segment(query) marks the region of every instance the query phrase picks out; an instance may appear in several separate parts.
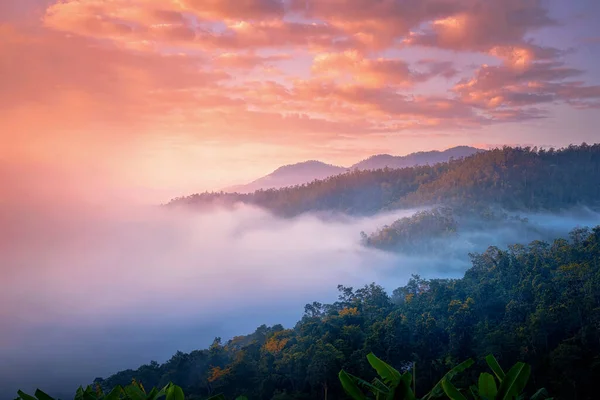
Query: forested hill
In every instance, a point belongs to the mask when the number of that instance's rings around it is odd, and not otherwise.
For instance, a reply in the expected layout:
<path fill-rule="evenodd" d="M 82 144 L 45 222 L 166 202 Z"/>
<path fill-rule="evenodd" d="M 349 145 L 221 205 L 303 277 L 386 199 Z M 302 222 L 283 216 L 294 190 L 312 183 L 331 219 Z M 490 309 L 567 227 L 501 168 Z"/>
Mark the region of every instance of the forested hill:
<path fill-rule="evenodd" d="M 560 149 L 539 150 L 535 148 L 514 148 L 506 147 L 479 153 L 463 159 L 429 166 L 421 166 L 399 169 L 359 170 L 303 185 L 279 189 L 260 190 L 250 194 L 212 193 L 197 194 L 172 200 L 167 206 L 185 205 L 200 208 L 217 204 L 230 205 L 241 202 L 262 207 L 282 216 L 293 216 L 309 211 L 334 211 L 352 214 L 371 214 L 387 209 L 438 204 L 458 204 L 462 206 L 497 205 L 509 210 L 554 210 L 580 205 L 597 206 L 600 202 L 600 144 L 583 145 Z"/>
<path fill-rule="evenodd" d="M 502 365 L 511 365 L 519 359 L 532 365 L 532 387 L 546 387 L 555 399 L 597 399 L 596 377 L 600 376 L 600 226 L 592 230 L 580 229 L 572 231 L 568 239 L 557 239 L 552 243 L 534 242 L 526 246 L 514 245 L 505 250 L 492 247 L 482 254 L 472 255 L 472 267 L 458 280 L 434 279 L 425 281 L 416 275 L 406 286 L 396 289 L 390 297 L 380 286 L 373 284 L 357 290 L 340 286 L 339 301 L 333 304 L 312 303 L 306 306 L 304 316 L 293 329 L 261 326 L 252 335 L 236 337 L 224 343 L 217 337 L 211 347 L 186 354 L 179 352 L 163 365 L 154 362 L 134 370 L 123 371 L 97 383 L 108 388 L 117 384 L 126 385 L 135 377 L 147 387 L 164 385 L 171 380 L 195 398 L 205 398 L 210 394 L 222 392 L 229 398 L 243 394 L 252 400 L 323 399 L 326 387 L 331 399 L 345 399 L 336 376 L 341 367 L 355 375 L 370 379 L 372 372 L 364 357 L 371 351 L 398 368 L 416 362 L 416 393 L 425 393 L 448 369 L 469 357 L 480 360 L 487 354 L 495 354 Z M 465 378 L 471 382 L 483 368 L 474 368 Z"/>

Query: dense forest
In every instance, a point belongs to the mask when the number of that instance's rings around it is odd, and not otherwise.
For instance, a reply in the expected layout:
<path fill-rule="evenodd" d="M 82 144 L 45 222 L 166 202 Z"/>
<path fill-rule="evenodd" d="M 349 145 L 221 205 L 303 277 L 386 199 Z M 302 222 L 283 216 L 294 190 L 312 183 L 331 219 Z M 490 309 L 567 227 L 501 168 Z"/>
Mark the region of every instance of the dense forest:
<path fill-rule="evenodd" d="M 216 205 L 232 205 L 238 202 L 259 206 L 282 216 L 294 216 L 305 212 L 332 211 L 357 215 L 374 214 L 383 210 L 443 204 L 450 206 L 473 209 L 495 206 L 511 211 L 527 210 L 532 211 L 554 211 L 579 205 L 596 206 L 600 203 L 600 184 L 589 179 L 600 176 L 600 144 L 589 145 L 585 144 L 577 146 L 573 145 L 562 149 L 513 148 L 509 147 L 482 152 L 446 163 L 397 169 L 357 170 L 307 184 L 280 189 L 260 190 L 250 194 L 222 193 L 204 193 L 173 199 L 167 206 L 191 206 L 198 208 Z"/>
<path fill-rule="evenodd" d="M 452 209 L 444 207 L 430 210 L 420 211 L 409 217 L 405 217 L 397 220 L 390 225 L 386 225 L 369 235 L 361 231 L 362 240 L 364 245 L 386 250 L 395 250 L 407 253 L 416 253 L 435 250 L 439 251 L 439 247 L 444 245 L 446 239 L 453 237 L 457 235 L 458 224 L 454 215 Z"/>
<path fill-rule="evenodd" d="M 339 286 L 339 300 L 332 304 L 313 303 L 306 305 L 303 318 L 291 330 L 280 326 L 260 326 L 254 333 L 225 341 L 217 337 L 209 348 L 185 354 L 180 351 L 164 364 L 155 362 L 96 381 L 104 388 L 129 384 L 134 377 L 148 387 L 165 385 L 168 381 L 180 385 L 191 398 L 205 398 L 216 393 L 223 393 L 229 398 L 244 394 L 250 399 L 324 399 L 327 392 L 330 399 L 346 398 L 337 375 L 342 368 L 349 373 L 369 379 L 375 376 L 366 359 L 368 353 L 373 352 L 399 369 L 414 367 L 416 392 L 424 394 L 450 369 L 469 357 L 477 361 L 476 366 L 462 374 L 464 379 L 472 382 L 485 367 L 484 356 L 493 353 L 504 366 L 523 360 L 532 366 L 532 375 L 528 388 L 530 395 L 537 387 L 545 387 L 555 399 L 597 399 L 596 377 L 600 376 L 600 226 L 592 229 L 579 228 L 572 231 L 568 238 L 559 238 L 550 243 L 536 241 L 526 245 L 513 245 L 506 249 L 491 247 L 481 254 L 471 254 L 472 266 L 461 279 L 425 279 L 415 276 L 405 285 L 388 294 L 381 286 L 373 284 L 357 289 Z"/>

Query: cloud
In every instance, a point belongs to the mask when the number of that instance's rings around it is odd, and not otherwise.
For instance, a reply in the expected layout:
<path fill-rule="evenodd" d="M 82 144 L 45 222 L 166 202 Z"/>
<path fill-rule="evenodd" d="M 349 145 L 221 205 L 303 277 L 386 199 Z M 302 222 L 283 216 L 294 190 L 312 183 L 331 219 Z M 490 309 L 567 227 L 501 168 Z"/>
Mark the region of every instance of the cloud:
<path fill-rule="evenodd" d="M 483 66 L 477 70 L 474 77 L 470 79 L 464 79 L 454 87 L 454 91 L 458 94 L 463 102 L 483 109 L 494 110 L 506 107 L 516 109 L 520 108 L 521 115 L 527 119 L 527 110 L 522 107 L 538 106 L 547 103 L 571 103 L 589 107 L 594 107 L 600 99 L 600 87 L 587 85 L 580 81 L 574 81 L 570 79 L 580 76 L 584 71 L 569 67 L 557 61 L 511 62 L 507 65 L 495 66 Z"/>
<path fill-rule="evenodd" d="M 251 0 L 236 3 L 228 0 L 193 1 L 122 0 L 82 2 L 71 0 L 55 3 L 46 10 L 44 26 L 58 31 L 83 35 L 91 39 L 108 39 L 125 52 L 146 52 L 162 62 L 167 49 L 195 54 L 170 68 L 173 81 L 179 81 L 181 69 L 202 63 L 206 71 L 238 71 L 229 81 L 216 85 L 209 73 L 205 84 L 196 82 L 195 89 L 180 89 L 161 82 L 162 75 L 149 75 L 144 91 L 153 95 L 146 102 L 155 108 L 147 114 L 157 116 L 155 110 L 167 110 L 156 126 L 168 126 L 177 121 L 194 130 L 228 132 L 242 123 L 221 123 L 227 114 L 250 125 L 252 131 L 270 130 L 280 121 L 296 121 L 291 130 L 307 135 L 313 130 L 325 132 L 324 139 L 342 133 L 350 135 L 384 130 L 423 129 L 444 126 L 469 128 L 519 118 L 540 117 L 547 114 L 519 108 L 563 100 L 575 107 L 592 107 L 596 104 L 595 89 L 574 82 L 560 88 L 547 84 L 556 80 L 580 74 L 578 70 L 564 66 L 557 61 L 563 52 L 552 47 L 539 46 L 525 37 L 536 29 L 557 26 L 542 1 L 434 0 L 401 2 L 385 1 L 375 3 L 362 0 L 297 0 L 286 2 L 275 0 Z M 463 80 L 457 83 L 451 95 L 417 95 L 412 100 L 388 88 L 412 89 L 437 77 L 454 80 L 460 73 L 450 60 L 422 60 L 412 64 L 400 58 L 377 55 L 400 45 L 424 46 L 461 51 L 478 52 L 501 59 L 501 67 L 482 66 L 470 81 Z M 256 79 L 262 79 L 275 72 L 285 87 L 285 103 L 273 103 L 271 94 L 253 90 L 254 97 L 248 97 L 247 87 Z M 312 53 L 312 82 L 289 72 L 282 62 L 292 62 Z M 527 85 L 544 85 L 545 89 L 525 90 L 520 85 L 527 79 Z M 477 108 L 494 109 L 501 106 L 505 108 L 481 116 Z M 376 115 L 381 121 L 376 128 L 367 116 Z M 324 97 L 335 98 L 343 103 L 326 104 Z M 314 102 L 308 87 L 317 90 L 318 101 Z M 355 116 L 357 111 L 367 111 L 362 121 Z M 324 88 L 333 91 L 329 96 L 319 96 Z M 354 114 L 353 128 L 344 120 Z M 498 118 L 510 114 L 512 118 Z M 399 117 L 412 119 L 400 121 Z"/>
<path fill-rule="evenodd" d="M 69 32 L 97 38 L 109 38 L 126 45 L 139 48 L 149 41 L 154 42 L 184 42 L 193 40 L 196 34 L 189 22 L 184 16 L 184 9 L 178 1 L 170 0 L 160 2 L 155 0 L 139 0 L 135 2 L 123 1 L 108 2 L 103 0 L 93 0 L 84 2 L 76 1 L 58 2 L 47 9 L 43 19 L 44 26 L 55 30 Z"/>
<path fill-rule="evenodd" d="M 311 71 L 317 76 L 336 80 L 340 79 L 345 82 L 354 81 L 368 88 L 394 87 L 400 89 L 412 88 L 417 83 L 424 82 L 438 75 L 448 78 L 454 77 L 457 73 L 451 62 L 443 62 L 428 60 L 420 60 L 416 65 L 428 67 L 426 71 L 421 72 L 414 69 L 406 62 L 400 59 L 384 58 L 367 58 L 360 52 L 356 50 L 349 50 L 339 53 L 320 53 L 315 56 Z"/>
<path fill-rule="evenodd" d="M 356 51 L 348 51 L 341 53 L 324 53 L 316 55 L 312 68 L 312 72 L 318 75 L 327 75 L 335 77 L 342 76 L 347 73 L 355 80 L 368 87 L 379 87 L 390 85 L 404 87 L 409 87 L 413 85 L 413 77 L 408 65 L 403 60 L 378 58 L 374 60 L 366 59 Z"/>
<path fill-rule="evenodd" d="M 355 49 L 366 51 L 386 50 L 399 42 L 450 49 L 488 52 L 495 47 L 523 44 L 525 35 L 533 30 L 557 24 L 548 15 L 548 10 L 537 0 L 525 2 L 517 0 L 431 0 L 400 2 L 392 1 L 370 2 L 363 0 L 292 0 L 287 5 L 281 0 L 212 0 L 158 1 L 154 0 L 116 1 L 95 0 L 88 2 L 69 0 L 49 6 L 43 24 L 54 29 L 97 37 L 106 37 L 126 43 L 151 41 L 158 45 L 162 41 L 170 44 L 191 45 L 203 48 L 254 48 L 297 46 L 306 46 L 329 51 Z M 430 27 L 424 31 L 418 31 L 418 27 L 425 23 Z"/>
<path fill-rule="evenodd" d="M 387 124 L 398 124 L 410 118 L 415 118 L 420 121 L 426 122 L 431 119 L 444 120 L 446 124 L 454 120 L 475 118 L 471 109 L 460 102 L 443 97 L 402 94 L 398 92 L 393 88 L 371 88 L 353 84 L 339 84 L 307 81 L 297 83 L 295 87 L 298 95 L 303 97 L 315 99 L 316 104 L 342 103 L 353 107 L 354 112 L 360 112 L 372 118 L 373 123 L 381 127 Z M 398 129 L 400 125 L 390 130 Z"/>
<path fill-rule="evenodd" d="M 281 0 L 245 0 L 241 1 L 237 0 L 184 0 L 181 2 L 187 9 L 195 11 L 202 17 L 219 20 L 224 19 L 253 20 L 278 19 L 282 18 L 284 13 L 284 2 Z"/>
<path fill-rule="evenodd" d="M 550 17 L 548 10 L 543 1 L 537 0 L 526 1 L 516 0 L 505 0 L 501 1 L 455 1 L 454 4 L 460 5 L 459 10 L 452 13 L 447 13 L 442 17 L 431 20 L 424 32 L 413 32 L 405 43 L 455 50 L 485 52 L 497 46 L 515 45 L 522 44 L 525 40 L 526 34 L 545 27 L 555 26 L 557 22 Z"/>
<path fill-rule="evenodd" d="M 544 47 L 528 44 L 523 44 L 515 46 L 495 46 L 489 50 L 489 54 L 497 57 L 501 59 L 505 65 L 517 70 L 530 67 L 533 62 L 538 61 L 555 61 L 564 53 L 554 48 Z"/>
<path fill-rule="evenodd" d="M 326 21 L 362 43 L 372 49 L 382 49 L 390 46 L 409 33 L 410 29 L 428 20 L 445 14 L 460 9 L 460 2 L 426 0 L 422 1 L 380 1 L 375 3 L 367 0 L 292 0 L 290 9 L 303 15 L 307 18 Z"/>
<path fill-rule="evenodd" d="M 165 91 L 192 91 L 199 88 L 215 87 L 216 83 L 228 77 L 226 73 L 203 68 L 203 58 L 187 55 L 167 55 L 152 53 L 129 52 L 112 46 L 95 43 L 79 37 L 71 37 L 51 32 L 40 35 L 36 33 L 4 26 L 2 30 L 3 41 L 0 45 L 0 50 L 5 56 L 0 62 L 0 75 L 12 77 L 3 81 L 0 103 L 5 111 L 24 106 L 51 110 L 57 119 L 62 119 L 68 124 L 74 119 L 81 119 L 88 124 L 93 123 L 95 119 L 112 122 L 124 118 L 130 123 L 132 114 L 137 119 L 147 117 L 154 107 L 163 108 L 164 104 L 156 104 L 151 101 L 154 93 Z M 68 121 L 63 113 L 68 114 Z"/>
<path fill-rule="evenodd" d="M 21 0 L 19 1 L 6 1 L 0 2 L 0 24 L 7 23 L 13 23 L 18 21 L 20 24 L 33 25 L 39 22 L 39 18 L 43 15 L 47 7 L 52 4 L 55 0 Z"/>
<path fill-rule="evenodd" d="M 48 8 L 43 20 L 45 26 L 57 30 L 97 38 L 108 38 L 126 47 L 156 49 L 162 46 L 178 46 L 184 49 L 227 50 L 243 50 L 292 46 L 311 46 L 335 47 L 336 30 L 326 24 L 294 22 L 282 20 L 283 4 L 277 0 L 245 0 L 241 2 L 225 0 L 195 1 L 178 1 L 172 0 L 161 2 L 155 0 L 117 1 L 94 0 L 93 2 L 70 1 L 57 3 Z"/>
<path fill-rule="evenodd" d="M 214 64 L 222 68 L 229 68 L 245 70 L 250 70 L 261 66 L 264 69 L 270 69 L 274 68 L 273 63 L 284 60 L 288 60 L 292 58 L 292 56 L 287 54 L 281 54 L 269 56 L 261 56 L 254 53 L 247 53 L 225 52 L 216 56 L 214 60 Z"/>
<path fill-rule="evenodd" d="M 247 207 L 201 214 L 102 202 L 86 206 L 78 194 L 70 193 L 48 203 L 54 193 L 68 193 L 65 187 L 29 185 L 45 178 L 25 175 L 26 185 L 16 179 L 8 189 L 9 199 L 3 197 L 0 209 L 0 280 L 9 287 L 0 294 L 0 318 L 8 324 L 0 340 L 0 396 L 13 395 L 18 387 L 31 392 L 38 386 L 53 393 L 68 394 L 80 384 L 89 383 L 93 378 L 155 359 L 163 361 L 178 349 L 187 351 L 205 346 L 217 335 L 226 337 L 250 331 L 262 323 L 292 323 L 300 316 L 304 303 L 330 297 L 338 282 L 361 285 L 375 279 L 381 271 L 391 267 L 392 257 L 361 249 L 358 243 L 360 229 L 374 229 L 383 219 L 366 220 L 350 219 L 327 222 L 308 216 L 285 222 L 263 211 Z M 53 374 L 46 373 L 51 365 Z"/>

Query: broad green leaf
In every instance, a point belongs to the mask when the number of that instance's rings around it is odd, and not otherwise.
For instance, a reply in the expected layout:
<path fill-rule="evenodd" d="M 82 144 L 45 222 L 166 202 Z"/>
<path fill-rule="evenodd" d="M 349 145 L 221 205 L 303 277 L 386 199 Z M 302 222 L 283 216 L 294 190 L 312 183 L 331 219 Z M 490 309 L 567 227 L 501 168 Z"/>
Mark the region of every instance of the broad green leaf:
<path fill-rule="evenodd" d="M 447 373 L 444 376 L 434 387 L 428 394 L 424 396 L 422 400 L 427 400 L 439 398 L 444 396 L 444 391 L 441 383 L 445 380 L 449 382 L 458 374 L 464 371 L 473 365 L 474 363 L 473 359 L 469 359 L 455 367 Z"/>
<path fill-rule="evenodd" d="M 389 393 L 390 391 L 390 389 L 377 377 L 372 380 L 372 385 L 378 389 L 381 393 Z"/>
<path fill-rule="evenodd" d="M 379 375 L 387 385 L 392 386 L 398 386 L 401 376 L 400 372 L 378 358 L 372 353 L 371 353 L 366 356 L 371 366 L 376 370 Z"/>
<path fill-rule="evenodd" d="M 385 394 L 390 392 L 390 388 L 389 388 L 381 381 L 378 380 L 376 381 L 382 385 L 379 386 L 374 383 L 370 383 L 367 381 L 357 377 L 348 373 L 347 374 L 355 383 L 357 385 L 372 392 L 372 393 L 376 395 L 381 394 Z M 377 379 L 375 377 L 374 381 Z"/>
<path fill-rule="evenodd" d="M 478 394 L 486 400 L 494 400 L 496 397 L 498 389 L 494 378 L 491 374 L 487 373 L 483 373 L 479 375 L 478 388 Z"/>
<path fill-rule="evenodd" d="M 39 400 L 54 400 L 54 398 L 53 398 L 44 392 L 39 389 L 37 389 L 35 393 L 35 397 Z"/>
<path fill-rule="evenodd" d="M 442 382 L 442 387 L 445 394 L 452 400 L 467 400 L 467 398 L 462 394 L 460 392 L 449 380 L 445 379 Z"/>
<path fill-rule="evenodd" d="M 185 397 L 182 388 L 176 385 L 172 385 L 167 389 L 166 394 L 166 400 L 185 400 Z"/>
<path fill-rule="evenodd" d="M 338 375 L 341 384 L 344 390 L 352 399 L 357 400 L 366 400 L 367 398 L 362 392 L 358 386 L 354 378 L 343 370 L 342 369 Z"/>
<path fill-rule="evenodd" d="M 498 379 L 501 384 L 505 377 L 505 374 L 503 370 L 493 355 L 492 356 L 491 354 L 485 357 L 487 363 L 490 368 L 494 373 Z"/>
<path fill-rule="evenodd" d="M 531 369 L 529 365 L 521 362 L 519 362 L 512 367 L 506 375 L 498 391 L 497 399 L 502 400 L 510 400 L 516 397 L 524 390 L 530 375 Z"/>
<path fill-rule="evenodd" d="M 36 398 L 32 396 L 27 394 L 20 390 L 18 390 L 17 394 L 19 395 L 22 400 L 37 400 Z"/>
<path fill-rule="evenodd" d="M 370 383 L 367 381 L 346 372 L 342 370 L 340 373 L 343 372 L 353 381 L 356 386 L 362 387 L 370 391 L 375 395 L 388 393 L 390 390 L 384 383 L 380 381 L 376 378 L 374 379 L 374 383 Z M 377 381 L 378 385 L 375 384 Z"/>

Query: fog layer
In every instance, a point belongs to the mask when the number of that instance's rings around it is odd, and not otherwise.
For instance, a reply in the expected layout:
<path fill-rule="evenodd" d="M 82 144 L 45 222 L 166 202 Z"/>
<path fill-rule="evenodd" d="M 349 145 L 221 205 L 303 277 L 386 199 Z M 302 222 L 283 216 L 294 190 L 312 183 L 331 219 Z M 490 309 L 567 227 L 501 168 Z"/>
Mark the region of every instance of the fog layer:
<path fill-rule="evenodd" d="M 153 207 L 18 207 L 8 211 L 8 203 L 0 213 L 0 319 L 0 399 L 13 398 L 18 388 L 31 391 L 38 387 L 60 396 L 69 396 L 78 385 L 90 383 L 92 379 L 155 360 L 163 362 L 178 350 L 186 351 L 206 347 L 216 335 L 224 338 L 252 332 L 258 325 L 281 323 L 289 327 L 301 316 L 304 304 L 317 300 L 324 302 L 335 300 L 337 284 L 356 286 L 377 282 L 390 291 L 406 283 L 411 274 L 418 273 L 425 277 L 460 277 L 469 266 L 468 252 L 485 250 L 487 246 L 551 238 L 579 225 L 591 226 L 600 223 L 598 214 L 587 212 L 527 216 L 538 229 L 525 229 L 511 225 L 502 230 L 464 232 L 452 242 L 454 258 L 433 254 L 419 256 L 388 253 L 361 247 L 359 231 L 370 232 L 401 217 L 412 215 L 415 210 L 406 210 L 364 218 L 328 218 L 306 215 L 291 219 L 279 219 L 263 210 L 241 205 L 233 209 L 202 213 Z"/>

